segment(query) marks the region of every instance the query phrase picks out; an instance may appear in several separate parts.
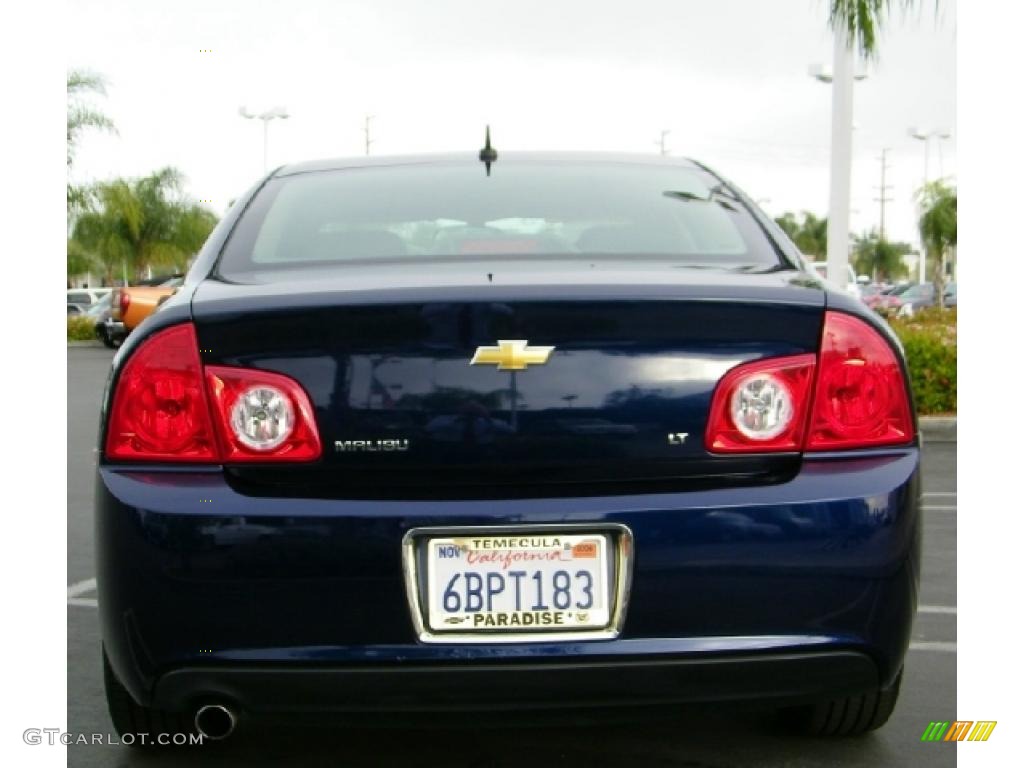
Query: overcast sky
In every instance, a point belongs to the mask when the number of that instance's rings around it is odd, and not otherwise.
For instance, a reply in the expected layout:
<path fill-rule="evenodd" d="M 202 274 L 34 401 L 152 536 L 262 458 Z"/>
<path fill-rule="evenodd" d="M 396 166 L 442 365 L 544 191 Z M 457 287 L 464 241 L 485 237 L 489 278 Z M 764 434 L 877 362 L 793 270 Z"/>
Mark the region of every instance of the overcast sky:
<path fill-rule="evenodd" d="M 263 124 L 237 115 L 240 104 L 256 111 L 281 104 L 292 117 L 270 123 L 269 165 L 315 158 L 363 154 L 363 115 L 372 114 L 373 155 L 475 149 L 481 145 L 484 123 L 491 123 L 497 149 L 573 149 L 654 152 L 660 131 L 667 128 L 670 153 L 702 160 L 741 186 L 771 214 L 808 209 L 822 216 L 827 210 L 831 90 L 806 74 L 811 63 L 830 63 L 832 44 L 826 25 L 826 0 L 638 0 L 599 4 L 589 0 L 490 2 L 483 0 L 321 0 L 143 3 L 133 0 L 79 0 L 68 4 L 68 68 L 88 68 L 109 78 L 108 97 L 96 102 L 117 123 L 118 135 L 89 134 L 81 143 L 74 175 L 78 181 L 141 175 L 170 164 L 186 174 L 189 194 L 222 215 L 230 201 L 258 179 L 263 169 Z M 917 242 L 912 194 L 925 176 L 924 143 L 907 136 L 908 126 L 950 130 L 952 138 L 941 143 L 942 173 L 956 179 L 955 3 L 942 0 L 937 15 L 930 0 L 908 16 L 897 11 L 883 33 L 878 61 L 867 66 L 868 78 L 856 85 L 851 229 L 856 232 L 878 225 L 879 151 L 889 147 L 887 230 L 890 238 Z M 938 142 L 932 142 L 930 177 L 940 175 Z"/>

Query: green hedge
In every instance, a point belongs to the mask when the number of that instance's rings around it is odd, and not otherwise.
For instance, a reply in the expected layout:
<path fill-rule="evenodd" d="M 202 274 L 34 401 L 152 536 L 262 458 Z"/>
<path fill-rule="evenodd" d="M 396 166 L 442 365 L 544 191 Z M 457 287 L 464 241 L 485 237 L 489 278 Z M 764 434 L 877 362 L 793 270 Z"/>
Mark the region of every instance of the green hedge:
<path fill-rule="evenodd" d="M 956 308 L 944 310 L 932 309 L 919 310 L 912 318 L 893 319 L 890 323 L 903 344 L 906 353 L 916 405 L 919 414 L 955 414 L 957 406 Z"/>
<path fill-rule="evenodd" d="M 72 316 L 67 318 L 67 341 L 79 341 L 92 340 L 96 338 L 94 330 L 95 322 L 92 318 L 81 316 Z"/>

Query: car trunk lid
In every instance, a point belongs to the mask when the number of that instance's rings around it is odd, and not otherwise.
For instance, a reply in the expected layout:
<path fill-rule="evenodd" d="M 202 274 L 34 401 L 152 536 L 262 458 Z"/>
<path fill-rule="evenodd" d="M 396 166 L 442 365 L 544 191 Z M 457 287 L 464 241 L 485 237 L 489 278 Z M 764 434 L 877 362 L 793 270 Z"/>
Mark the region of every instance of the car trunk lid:
<path fill-rule="evenodd" d="M 205 363 L 264 368 L 291 376 L 307 390 L 313 404 L 325 454 L 315 466 L 231 468 L 231 477 L 254 492 L 372 495 L 448 494 L 493 495 L 587 489 L 677 487 L 740 482 L 775 482 L 797 471 L 798 455 L 717 457 L 705 450 L 703 436 L 714 386 L 727 370 L 748 360 L 817 351 L 825 296 L 816 283 L 797 272 L 746 274 L 722 270 L 674 269 L 663 265 L 623 268 L 549 263 L 512 274 L 507 263 L 433 264 L 431 271 L 376 265 L 371 272 L 348 268 L 301 279 L 241 285 L 208 280 L 195 292 L 193 313 Z"/>

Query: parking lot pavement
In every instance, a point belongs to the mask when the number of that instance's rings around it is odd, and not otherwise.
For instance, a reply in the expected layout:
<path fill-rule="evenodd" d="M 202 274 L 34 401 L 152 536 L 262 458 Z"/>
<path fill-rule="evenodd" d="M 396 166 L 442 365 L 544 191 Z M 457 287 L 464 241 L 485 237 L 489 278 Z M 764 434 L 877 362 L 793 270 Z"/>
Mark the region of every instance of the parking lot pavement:
<path fill-rule="evenodd" d="M 781 730 L 769 715 L 705 709 L 667 719 L 586 727 L 545 727 L 447 730 L 383 729 L 346 730 L 292 726 L 239 732 L 228 743 L 170 749 L 147 756 L 115 743 L 68 746 L 68 766 L 247 766 L 386 766 L 390 765 L 499 767 L 520 765 L 725 767 L 730 766 L 955 766 L 957 749 L 949 743 L 921 743 L 921 735 L 930 720 L 953 720 L 956 712 L 956 443 L 929 443 L 924 453 L 924 551 L 919 612 L 907 661 L 900 700 L 891 721 L 881 730 L 864 738 L 835 741 L 797 738 Z M 68 727 L 71 734 L 113 734 L 103 694 L 92 560 L 92 472 L 99 401 L 112 353 L 99 348 L 68 348 Z"/>

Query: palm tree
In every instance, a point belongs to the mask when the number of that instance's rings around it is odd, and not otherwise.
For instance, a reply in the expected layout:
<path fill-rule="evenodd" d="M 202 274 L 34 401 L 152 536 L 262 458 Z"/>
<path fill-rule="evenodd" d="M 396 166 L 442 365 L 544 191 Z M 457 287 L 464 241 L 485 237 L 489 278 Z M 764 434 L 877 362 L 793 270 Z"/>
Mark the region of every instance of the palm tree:
<path fill-rule="evenodd" d="M 184 180 L 180 172 L 172 168 L 165 168 L 143 178 L 134 180 L 121 179 L 97 184 L 91 193 L 92 207 L 77 218 L 72 237 L 100 264 L 108 283 L 120 270 L 140 277 L 150 267 L 166 268 L 175 271 L 184 271 L 190 258 L 197 252 L 218 221 L 216 216 L 205 208 L 183 199 L 180 192 Z"/>
<path fill-rule="evenodd" d="M 67 76 L 67 163 L 69 170 L 73 164 L 76 148 L 81 135 L 87 129 L 95 129 L 116 132 L 113 122 L 105 115 L 88 104 L 84 97 L 90 94 L 106 95 L 106 80 L 102 76 L 82 70 L 71 70 Z M 67 203 L 69 215 L 85 206 L 88 195 L 84 188 L 67 183 Z"/>
<path fill-rule="evenodd" d="M 878 45 L 878 32 L 888 18 L 894 0 L 830 0 L 829 25 L 833 30 L 844 29 L 850 44 L 857 47 L 863 59 L 871 59 L 877 55 Z M 914 0 L 896 0 L 896 4 L 906 10 L 916 5 Z"/>
<path fill-rule="evenodd" d="M 811 212 L 803 211 L 800 219 L 790 211 L 775 219 L 776 223 L 788 234 L 790 238 L 803 254 L 819 259 L 823 259 L 827 251 L 827 218 L 818 218 Z"/>
<path fill-rule="evenodd" d="M 876 229 L 855 238 L 853 246 L 855 268 L 858 274 L 870 274 L 875 282 L 881 277 L 891 281 L 903 277 L 908 271 L 901 257 L 911 252 L 911 247 L 908 243 L 898 242 L 891 242 L 880 237 Z"/>
<path fill-rule="evenodd" d="M 102 76 L 82 70 L 73 70 L 67 74 L 67 95 L 68 99 L 67 116 L 67 165 L 72 166 L 77 140 L 84 129 L 89 128 L 112 131 L 116 130 L 112 121 L 105 115 L 82 101 L 82 97 L 88 93 L 106 95 L 106 80 Z"/>
<path fill-rule="evenodd" d="M 73 239 L 68 238 L 67 243 L 67 271 L 68 287 L 71 287 L 71 282 L 74 277 L 91 272 L 96 266 L 95 262 L 91 255 L 80 243 Z"/>
<path fill-rule="evenodd" d="M 926 255 L 931 256 L 934 265 L 933 278 L 937 305 L 942 308 L 945 283 L 945 267 L 947 254 L 957 243 L 957 192 L 955 187 L 948 186 L 941 181 L 933 181 L 924 185 L 918 192 L 918 199 L 921 210 L 919 228 Z"/>

